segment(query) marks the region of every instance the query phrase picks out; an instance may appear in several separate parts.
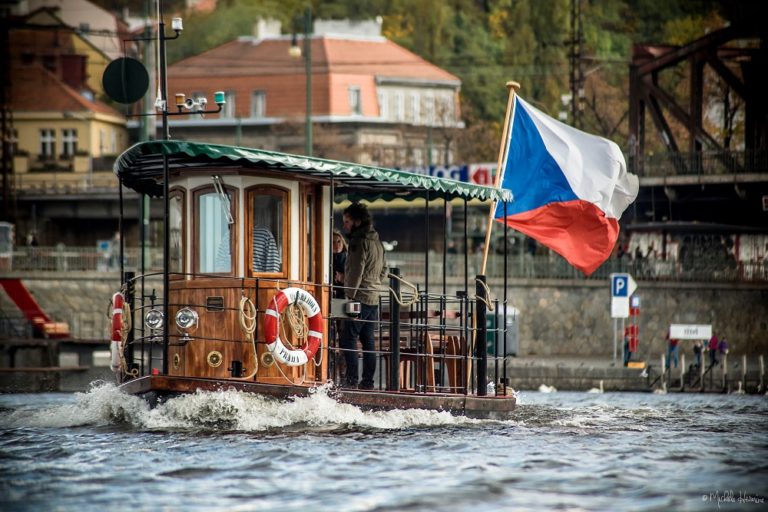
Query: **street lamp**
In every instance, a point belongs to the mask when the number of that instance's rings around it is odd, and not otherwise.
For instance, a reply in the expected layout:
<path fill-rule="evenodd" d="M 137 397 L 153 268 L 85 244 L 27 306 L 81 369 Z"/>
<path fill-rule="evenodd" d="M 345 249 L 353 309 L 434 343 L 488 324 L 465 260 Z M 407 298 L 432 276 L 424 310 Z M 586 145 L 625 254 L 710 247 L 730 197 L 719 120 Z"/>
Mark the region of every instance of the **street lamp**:
<path fill-rule="evenodd" d="M 311 47 L 312 25 L 312 15 L 311 8 L 307 8 L 304 14 L 304 48 L 303 55 L 305 63 L 306 87 L 305 139 L 305 152 L 306 156 L 312 156 L 313 152 L 312 127 L 312 121 L 311 117 L 312 109 L 312 64 Z M 302 51 L 298 44 L 296 34 L 294 31 L 292 38 L 289 54 L 292 58 L 298 58 L 302 57 Z"/>

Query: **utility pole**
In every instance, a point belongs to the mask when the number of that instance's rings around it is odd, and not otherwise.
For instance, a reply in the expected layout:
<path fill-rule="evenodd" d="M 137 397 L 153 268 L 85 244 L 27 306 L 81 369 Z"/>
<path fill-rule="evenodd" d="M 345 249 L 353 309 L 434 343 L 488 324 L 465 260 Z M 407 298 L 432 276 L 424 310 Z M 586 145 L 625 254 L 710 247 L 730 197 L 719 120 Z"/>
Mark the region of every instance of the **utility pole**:
<path fill-rule="evenodd" d="M 311 51 L 313 26 L 312 25 L 312 13 L 311 6 L 305 10 L 304 45 L 305 71 L 306 77 L 306 109 L 305 132 L 305 150 L 306 156 L 313 157 L 313 138 L 312 115 L 312 55 Z"/>
<path fill-rule="evenodd" d="M 2 220 L 11 220 L 11 194 L 10 190 L 12 165 L 11 144 L 12 123 L 10 117 L 11 108 L 10 101 L 10 68 L 9 33 L 10 27 L 8 21 L 5 17 L 0 17 L 0 50 L 3 54 L 0 58 L 0 137 L 2 137 L 2 151 L 0 165 L 0 170 L 2 174 Z"/>
<path fill-rule="evenodd" d="M 584 87 L 584 72 L 582 63 L 583 53 L 583 25 L 581 4 L 581 0 L 571 0 L 571 27 L 570 50 L 570 75 L 571 103 L 571 125 L 577 128 L 581 128 L 582 124 L 581 113 L 583 109 Z"/>

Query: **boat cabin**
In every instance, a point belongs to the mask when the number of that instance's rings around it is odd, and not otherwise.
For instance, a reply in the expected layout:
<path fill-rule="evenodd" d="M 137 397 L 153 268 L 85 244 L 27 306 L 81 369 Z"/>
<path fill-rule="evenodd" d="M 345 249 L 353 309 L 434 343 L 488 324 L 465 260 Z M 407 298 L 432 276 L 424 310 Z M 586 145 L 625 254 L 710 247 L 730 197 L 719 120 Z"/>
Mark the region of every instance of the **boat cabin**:
<path fill-rule="evenodd" d="M 309 388 L 339 378 L 339 362 L 343 360 L 337 340 L 342 322 L 354 318 L 355 305 L 334 296 L 332 264 L 332 235 L 334 228 L 334 205 L 342 199 L 359 198 L 385 200 L 397 197 L 417 197 L 448 201 L 455 198 L 502 202 L 510 199 L 505 191 L 407 172 L 245 148 L 178 141 L 155 141 L 136 144 L 119 157 L 114 169 L 122 185 L 163 201 L 165 226 L 164 272 L 158 276 L 124 271 L 125 315 L 131 315 L 131 330 L 122 325 L 120 379 L 125 382 L 151 375 L 176 381 L 176 391 L 188 391 L 204 381 Z M 473 311 L 492 304 L 481 286 L 481 303 L 472 295 L 448 297 L 428 292 L 426 283 L 414 284 L 391 268 L 392 276 L 380 289 L 380 317 L 376 325 L 379 390 L 419 393 L 471 394 L 479 390 L 470 381 L 475 357 Z M 485 395 L 485 377 L 480 383 L 480 394 Z M 465 288 L 475 289 L 474 275 Z"/>

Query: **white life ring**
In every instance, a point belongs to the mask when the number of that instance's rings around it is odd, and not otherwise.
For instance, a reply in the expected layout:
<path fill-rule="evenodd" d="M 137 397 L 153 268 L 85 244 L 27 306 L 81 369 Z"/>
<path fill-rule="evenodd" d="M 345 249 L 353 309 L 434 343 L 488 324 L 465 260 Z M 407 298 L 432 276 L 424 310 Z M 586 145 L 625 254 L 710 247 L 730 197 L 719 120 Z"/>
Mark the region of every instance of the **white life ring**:
<path fill-rule="evenodd" d="M 119 372 L 121 369 L 121 362 L 122 338 L 124 298 L 121 292 L 117 292 L 112 296 L 112 301 L 111 336 L 110 350 L 111 356 L 110 369 L 114 372 Z"/>
<path fill-rule="evenodd" d="M 296 288 L 287 288 L 275 294 L 272 300 L 272 306 L 265 311 L 264 331 L 267 348 L 276 360 L 289 366 L 301 366 L 307 363 L 316 353 L 322 341 L 322 318 L 320 306 L 312 295 L 304 289 Z M 306 343 L 299 349 L 288 349 L 281 340 L 279 334 L 279 321 L 280 315 L 288 304 L 298 304 L 306 314 L 308 318 L 309 329 Z"/>

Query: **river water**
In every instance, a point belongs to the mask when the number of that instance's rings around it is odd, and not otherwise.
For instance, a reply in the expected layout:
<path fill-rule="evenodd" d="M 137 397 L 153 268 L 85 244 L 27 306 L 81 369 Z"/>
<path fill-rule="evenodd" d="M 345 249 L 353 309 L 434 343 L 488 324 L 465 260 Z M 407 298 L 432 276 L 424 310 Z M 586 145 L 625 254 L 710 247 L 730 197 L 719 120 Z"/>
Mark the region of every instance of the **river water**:
<path fill-rule="evenodd" d="M 321 511 L 672 510 L 768 510 L 768 396 L 652 394 L 521 393 L 515 417 L 508 421 L 475 420 L 426 411 L 363 412 L 350 405 L 338 404 L 322 389 L 310 397 L 282 404 L 233 391 L 200 394 L 177 399 L 151 411 L 137 398 L 124 395 L 111 385 L 100 385 L 83 394 L 0 395 L 0 510 L 60 511 Z"/>

